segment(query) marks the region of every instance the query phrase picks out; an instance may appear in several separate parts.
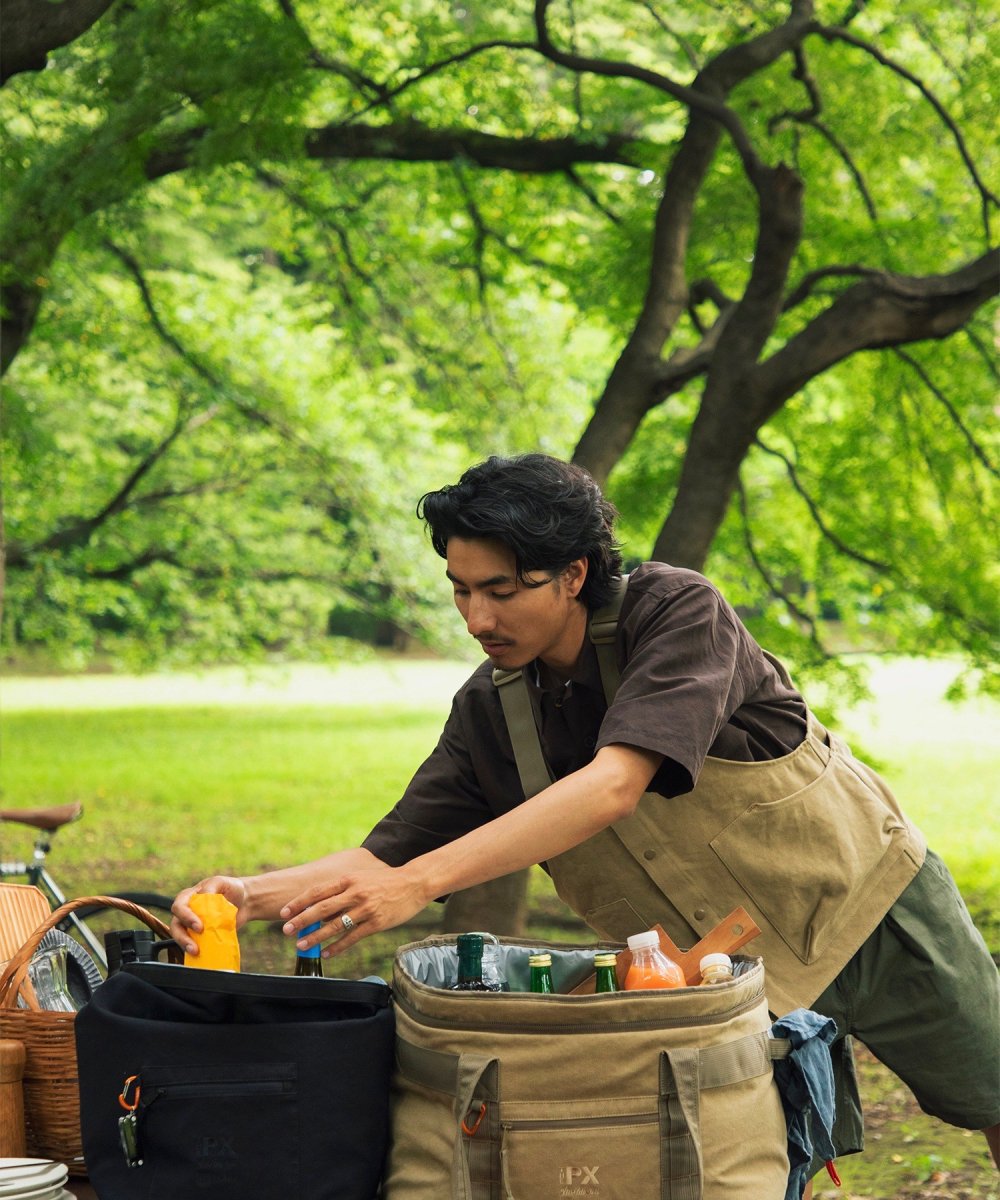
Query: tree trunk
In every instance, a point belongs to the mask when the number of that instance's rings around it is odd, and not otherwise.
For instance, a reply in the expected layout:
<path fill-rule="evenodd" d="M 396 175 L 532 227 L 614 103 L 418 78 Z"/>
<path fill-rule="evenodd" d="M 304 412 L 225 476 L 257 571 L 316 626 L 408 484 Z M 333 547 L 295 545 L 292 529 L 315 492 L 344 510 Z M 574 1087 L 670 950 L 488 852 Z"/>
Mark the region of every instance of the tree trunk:
<path fill-rule="evenodd" d="M 3 83 L 12 76 L 24 71 L 39 71 L 45 68 L 48 53 L 73 41 L 93 25 L 111 5 L 114 0 L 62 0 L 61 4 L 40 3 L 36 0 L 5 0 L 0 9 L 0 77 Z"/>
<path fill-rule="evenodd" d="M 453 894 L 446 903 L 441 927 L 445 932 L 487 931 L 499 935 L 518 936 L 524 933 L 526 919 L 528 870 L 523 870 Z"/>

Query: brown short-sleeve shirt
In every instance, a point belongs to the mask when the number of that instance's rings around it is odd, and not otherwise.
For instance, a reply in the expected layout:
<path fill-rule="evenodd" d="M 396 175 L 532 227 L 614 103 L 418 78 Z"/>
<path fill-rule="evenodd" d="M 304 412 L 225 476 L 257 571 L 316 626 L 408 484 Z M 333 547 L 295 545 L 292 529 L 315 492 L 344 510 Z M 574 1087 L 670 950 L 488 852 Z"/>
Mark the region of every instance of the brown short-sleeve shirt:
<path fill-rule="evenodd" d="M 665 756 L 649 788 L 668 797 L 692 790 L 706 756 L 738 761 L 764 761 L 790 753 L 805 737 L 807 714 L 803 698 L 783 680 L 718 590 L 697 572 L 648 562 L 631 573 L 615 641 L 622 682 L 611 706 L 606 705 L 594 647 L 587 641 L 568 687 L 543 688 L 534 664 L 524 669 L 546 758 L 558 779 L 586 765 L 600 747 L 615 743 L 634 745 Z M 364 846 L 383 861 L 395 866 L 448 842 L 522 803 L 524 797 L 490 664 L 485 662 L 458 691 L 437 746 L 414 776 L 400 800 L 365 839 Z"/>

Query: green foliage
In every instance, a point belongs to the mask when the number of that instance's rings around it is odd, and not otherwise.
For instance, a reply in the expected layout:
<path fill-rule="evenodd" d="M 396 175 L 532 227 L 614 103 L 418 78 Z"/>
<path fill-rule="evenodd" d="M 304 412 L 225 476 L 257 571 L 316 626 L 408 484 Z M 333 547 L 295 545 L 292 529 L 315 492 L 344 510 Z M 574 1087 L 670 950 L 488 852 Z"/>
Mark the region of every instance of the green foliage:
<path fill-rule="evenodd" d="M 681 102 L 641 81 L 559 68 L 522 44 L 534 40 L 531 4 L 453 6 L 436 0 L 278 5 L 266 0 L 120 4 L 39 72 L 16 75 L 2 90 L 5 277 L 41 300 L 38 321 L 8 380 L 2 435 L 9 566 L 3 635 L 10 650 L 47 646 L 61 663 L 220 660 L 273 653 L 322 654 L 328 613 L 353 608 L 446 646 L 450 626 L 436 564 L 412 515 L 415 499 L 487 453 L 535 449 L 570 456 L 644 299 L 663 183 L 690 114 Z M 827 653 L 848 644 L 963 650 L 969 670 L 955 687 L 996 686 L 996 447 L 987 310 L 944 343 L 853 357 L 812 382 L 774 417 L 743 464 L 742 494 L 717 536 L 708 569 L 745 609 L 760 638 L 817 677 L 859 686 Z M 790 54 L 748 80 L 729 98 L 765 163 L 791 162 L 806 185 L 805 228 L 790 282 L 835 262 L 914 273 L 950 270 L 982 249 L 984 208 L 961 149 L 992 179 L 996 5 L 962 0 L 932 13 L 918 0 L 847 6 L 823 0 L 818 21 L 840 21 L 925 85 L 955 122 L 952 130 L 917 86 L 858 46 L 808 36 L 803 61 L 822 107 L 807 121 L 810 93 Z M 551 7 L 551 35 L 561 48 L 691 82 L 712 56 L 787 19 L 788 4 L 690 1 L 676 11 L 590 0 Z M 704 381 L 698 378 L 650 412 L 609 481 L 630 558 L 646 557 L 673 498 Z M 724 138 L 699 192 L 685 272 L 737 298 L 750 276 L 758 202 L 730 142 Z M 617 160 L 577 165 L 571 172 L 484 169 L 460 155 L 447 162 L 402 161 L 424 130 L 518 138 L 631 138 Z M 312 158 L 311 134 L 383 125 L 386 144 L 366 160 Z M 833 276 L 781 316 L 768 355 L 822 310 L 852 279 Z M 695 344 L 716 310 L 709 299 L 681 321 L 666 354 Z"/>

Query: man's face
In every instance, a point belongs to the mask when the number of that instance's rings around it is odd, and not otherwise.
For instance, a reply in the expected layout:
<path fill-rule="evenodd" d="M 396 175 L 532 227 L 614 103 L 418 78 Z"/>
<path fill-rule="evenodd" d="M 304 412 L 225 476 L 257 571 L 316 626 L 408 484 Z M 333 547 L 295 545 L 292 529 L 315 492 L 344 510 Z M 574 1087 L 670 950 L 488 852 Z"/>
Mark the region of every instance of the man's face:
<path fill-rule="evenodd" d="M 586 576 L 587 559 L 577 560 L 555 577 L 543 571 L 528 573 L 528 579 L 543 585 L 531 588 L 517 578 L 514 552 L 502 543 L 491 539 L 468 539 L 453 537 L 447 542 L 447 574 L 453 585 L 456 605 L 465 620 L 470 634 L 478 640 L 495 667 L 514 670 L 538 658 L 553 668 L 568 673 L 579 656 L 586 628 L 587 610 L 577 598 Z"/>

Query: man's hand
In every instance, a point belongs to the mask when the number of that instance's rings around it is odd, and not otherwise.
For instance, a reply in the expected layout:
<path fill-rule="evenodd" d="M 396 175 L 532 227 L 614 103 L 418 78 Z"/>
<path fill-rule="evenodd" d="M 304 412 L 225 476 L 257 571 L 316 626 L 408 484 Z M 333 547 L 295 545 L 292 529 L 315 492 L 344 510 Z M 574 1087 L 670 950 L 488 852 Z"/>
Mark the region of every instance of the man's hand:
<path fill-rule="evenodd" d="M 244 879 L 230 876 L 212 876 L 180 892 L 175 899 L 172 906 L 173 917 L 170 927 L 170 933 L 186 953 L 197 956 L 198 948 L 187 931 L 202 932 L 202 922 L 189 906 L 190 898 L 197 893 L 216 893 L 222 895 L 237 907 L 236 928 L 242 927 L 249 918 L 246 908 L 247 888 Z"/>
<path fill-rule="evenodd" d="M 298 948 L 305 949 L 321 943 L 329 943 L 324 951 L 324 957 L 336 956 L 370 934 L 393 928 L 405 922 L 422 910 L 431 899 L 417 874 L 405 867 L 381 867 L 351 872 L 328 882 L 314 885 L 290 900 L 281 910 L 280 916 L 286 920 L 282 932 L 296 937 L 301 929 L 315 922 L 322 923 L 319 929 L 295 942 Z"/>

